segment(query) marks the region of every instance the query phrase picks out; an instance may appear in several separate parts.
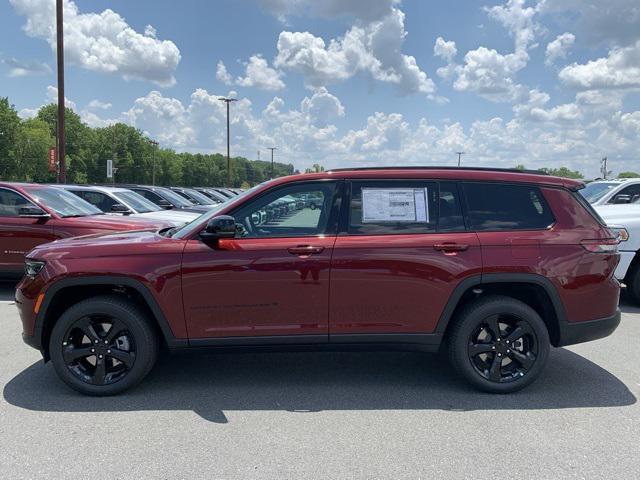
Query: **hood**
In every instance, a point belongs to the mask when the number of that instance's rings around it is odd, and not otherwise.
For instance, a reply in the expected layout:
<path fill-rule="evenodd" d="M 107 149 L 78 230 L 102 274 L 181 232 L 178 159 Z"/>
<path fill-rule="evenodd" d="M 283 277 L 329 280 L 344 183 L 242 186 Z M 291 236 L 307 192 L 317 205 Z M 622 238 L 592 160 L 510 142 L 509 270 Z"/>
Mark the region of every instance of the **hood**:
<path fill-rule="evenodd" d="M 622 204 L 618 205 L 603 205 L 601 206 L 595 205 L 594 208 L 598 213 L 606 222 L 611 224 L 615 221 L 640 221 L 640 205 L 636 204 Z"/>
<path fill-rule="evenodd" d="M 134 217 L 103 215 L 97 215 L 93 216 L 77 217 L 69 218 L 69 217 L 62 219 L 77 228 L 84 228 L 98 230 L 109 230 L 113 231 L 130 230 L 135 230 L 158 229 L 168 226 L 165 222 L 157 220 Z"/>
<path fill-rule="evenodd" d="M 116 232 L 104 234 L 96 234 L 57 240 L 53 242 L 40 245 L 27 253 L 27 257 L 40 259 L 45 261 L 78 258 L 93 258 L 118 256 L 122 257 L 148 254 L 153 253 L 175 253 L 178 243 L 182 245 L 183 241 L 165 237 L 154 231 L 131 231 L 129 232 Z"/>
<path fill-rule="evenodd" d="M 201 214 L 194 212 L 190 212 L 172 209 L 174 210 L 165 210 L 143 213 L 135 215 L 137 218 L 146 219 L 152 221 L 159 221 L 169 223 L 176 226 L 180 226 L 193 220 Z"/>

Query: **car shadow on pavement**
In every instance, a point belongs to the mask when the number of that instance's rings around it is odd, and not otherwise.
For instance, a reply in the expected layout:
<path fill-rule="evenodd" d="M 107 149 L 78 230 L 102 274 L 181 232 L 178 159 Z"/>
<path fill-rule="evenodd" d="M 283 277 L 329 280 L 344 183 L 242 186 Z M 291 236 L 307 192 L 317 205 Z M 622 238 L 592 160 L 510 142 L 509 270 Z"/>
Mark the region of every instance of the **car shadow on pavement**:
<path fill-rule="evenodd" d="M 15 290 L 16 282 L 0 281 L 0 301 L 14 301 L 15 297 Z"/>
<path fill-rule="evenodd" d="M 228 423 L 224 411 L 269 411 L 314 412 L 332 410 L 446 410 L 450 411 L 552 409 L 627 406 L 635 403 L 636 399 L 626 386 L 612 374 L 586 359 L 566 349 L 554 349 L 542 378 L 525 390 L 511 395 L 484 394 L 471 389 L 453 373 L 447 362 L 439 356 L 410 352 L 345 352 L 220 354 L 202 353 L 188 353 L 162 356 L 150 376 L 138 387 L 119 396 L 104 398 L 86 397 L 71 391 L 58 380 L 50 364 L 36 363 L 24 370 L 6 384 L 3 392 L 5 401 L 15 406 L 36 411 L 71 412 L 192 410 L 205 419 L 217 423 Z"/>

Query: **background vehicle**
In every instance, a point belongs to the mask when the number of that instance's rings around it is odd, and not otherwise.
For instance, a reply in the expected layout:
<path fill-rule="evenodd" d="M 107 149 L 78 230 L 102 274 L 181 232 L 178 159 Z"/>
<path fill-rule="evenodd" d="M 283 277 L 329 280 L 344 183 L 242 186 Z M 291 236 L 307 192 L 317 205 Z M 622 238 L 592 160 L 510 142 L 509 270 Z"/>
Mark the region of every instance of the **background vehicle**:
<path fill-rule="evenodd" d="M 211 208 L 207 206 L 197 205 L 168 188 L 153 186 L 131 185 L 124 185 L 124 187 L 133 191 L 139 194 L 153 203 L 162 208 L 168 210 L 177 209 L 182 211 L 202 213 L 206 212 Z"/>
<path fill-rule="evenodd" d="M 217 205 L 223 202 L 215 200 L 194 189 L 182 187 L 170 187 L 172 191 L 173 191 L 182 196 L 196 205 L 213 206 Z"/>
<path fill-rule="evenodd" d="M 630 179 L 607 180 L 591 182 L 580 192 L 592 205 L 621 204 L 636 203 L 640 198 L 640 178 L 632 178 Z"/>
<path fill-rule="evenodd" d="M 230 198 L 224 195 L 211 188 L 205 187 L 195 187 L 195 190 L 207 196 L 216 202 L 221 203 L 225 202 Z"/>
<path fill-rule="evenodd" d="M 129 218 L 108 216 L 94 206 L 71 193 L 52 186 L 34 184 L 0 183 L 0 276 L 4 278 L 19 278 L 24 273 L 24 254 L 36 246 L 62 238 L 126 230 L 148 230 L 169 226 L 166 222 Z"/>
<path fill-rule="evenodd" d="M 179 226 L 189 222 L 196 218 L 198 214 L 194 212 L 182 211 L 176 209 L 166 210 L 154 204 L 137 193 L 130 190 L 116 187 L 71 185 L 61 185 L 57 186 L 76 195 L 95 206 L 105 213 L 115 215 L 123 215 L 161 221 L 175 226 Z"/>
<path fill-rule="evenodd" d="M 445 345 L 453 367 L 471 384 L 484 391 L 506 393 L 526 387 L 542 373 L 551 346 L 563 346 L 601 338 L 616 330 L 620 320 L 618 300 L 620 286 L 613 274 L 619 260 L 618 242 L 577 191 L 583 186 L 580 182 L 527 172 L 477 169 L 396 168 L 386 169 L 342 170 L 281 178 L 264 183 L 181 229 L 66 240 L 34 249 L 27 257 L 28 272 L 15 292 L 27 342 L 51 359 L 59 377 L 74 389 L 90 395 L 116 394 L 138 383 L 153 367 L 160 339 L 170 348 L 296 345 L 327 348 L 400 347 L 436 351 Z M 323 201 L 319 208 L 295 208 L 303 194 Z M 265 223 L 259 222 L 263 211 L 280 216 Z"/>
<path fill-rule="evenodd" d="M 616 232 L 620 234 L 620 243 L 619 248 L 621 256 L 621 260 L 616 270 L 616 277 L 627 286 L 627 291 L 629 295 L 636 303 L 640 304 L 640 204 L 635 204 L 629 205 L 598 205 L 594 207 L 603 220 Z"/>

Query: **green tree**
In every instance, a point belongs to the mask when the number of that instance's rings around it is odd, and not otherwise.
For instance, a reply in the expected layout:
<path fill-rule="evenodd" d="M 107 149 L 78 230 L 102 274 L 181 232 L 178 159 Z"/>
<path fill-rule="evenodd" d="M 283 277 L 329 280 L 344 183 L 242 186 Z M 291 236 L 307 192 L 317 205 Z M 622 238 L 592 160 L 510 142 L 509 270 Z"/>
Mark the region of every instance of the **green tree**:
<path fill-rule="evenodd" d="M 637 173 L 632 171 L 628 171 L 626 172 L 622 172 L 618 174 L 618 178 L 636 178 L 640 177 L 640 174 Z"/>
<path fill-rule="evenodd" d="M 573 179 L 582 179 L 585 177 L 579 171 L 571 170 L 566 167 L 561 167 L 557 168 L 543 168 L 539 170 L 549 175 Z"/>
<path fill-rule="evenodd" d="M 325 171 L 324 167 L 318 164 L 314 164 L 311 168 L 307 168 L 305 171 L 305 173 L 318 173 L 323 172 Z"/>
<path fill-rule="evenodd" d="M 48 167 L 48 150 L 55 145 L 55 141 L 46 122 L 36 118 L 25 120 L 20 124 L 15 138 L 14 149 L 14 171 L 9 174 L 10 178 L 23 181 L 48 182 L 55 181 L 55 174 L 49 172 Z"/>
<path fill-rule="evenodd" d="M 8 98 L 0 98 L 0 178 L 5 179 L 10 179 L 15 169 L 14 149 L 16 138 L 20 124 L 20 119 L 13 105 L 10 104 Z"/>

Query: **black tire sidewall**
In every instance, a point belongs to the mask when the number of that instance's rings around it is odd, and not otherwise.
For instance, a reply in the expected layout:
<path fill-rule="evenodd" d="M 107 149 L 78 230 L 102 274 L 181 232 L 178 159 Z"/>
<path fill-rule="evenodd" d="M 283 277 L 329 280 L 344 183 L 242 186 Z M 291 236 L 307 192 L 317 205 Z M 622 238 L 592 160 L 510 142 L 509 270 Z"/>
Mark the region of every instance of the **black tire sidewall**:
<path fill-rule="evenodd" d="M 75 390 L 87 395 L 100 396 L 114 395 L 130 388 L 139 383 L 148 373 L 155 362 L 158 347 L 157 342 L 157 336 L 145 316 L 135 304 L 118 298 L 114 296 L 101 296 L 85 300 L 71 307 L 63 313 L 54 326 L 51 335 L 49 345 L 50 358 L 57 374 L 66 384 Z M 136 356 L 133 366 L 124 378 L 112 384 L 106 385 L 92 385 L 84 382 L 75 376 L 67 367 L 63 358 L 62 349 L 65 334 L 75 321 L 85 316 L 99 314 L 111 315 L 126 325 L 135 342 Z"/>
<path fill-rule="evenodd" d="M 509 393 L 517 391 L 529 385 L 537 379 L 544 369 L 550 350 L 550 343 L 548 331 L 544 322 L 537 312 L 523 302 L 507 297 L 493 296 L 474 301 L 462 310 L 456 318 L 449 340 L 449 352 L 450 360 L 457 371 L 476 388 L 491 393 Z M 538 352 L 536 360 L 532 368 L 522 378 L 506 383 L 499 383 L 493 382 L 481 376 L 475 369 L 468 355 L 468 341 L 473 332 L 484 319 L 494 314 L 508 314 L 517 316 L 529 323 L 536 336 Z"/>

